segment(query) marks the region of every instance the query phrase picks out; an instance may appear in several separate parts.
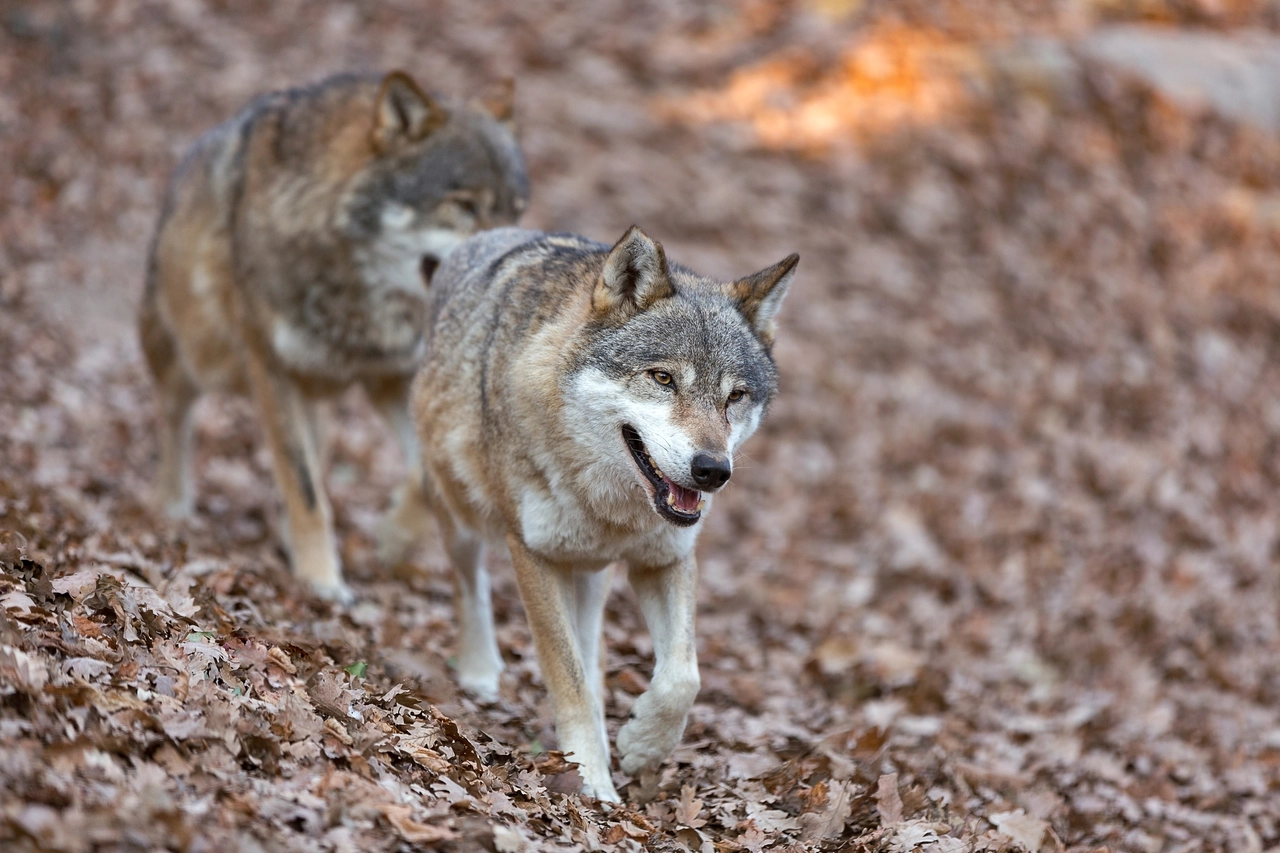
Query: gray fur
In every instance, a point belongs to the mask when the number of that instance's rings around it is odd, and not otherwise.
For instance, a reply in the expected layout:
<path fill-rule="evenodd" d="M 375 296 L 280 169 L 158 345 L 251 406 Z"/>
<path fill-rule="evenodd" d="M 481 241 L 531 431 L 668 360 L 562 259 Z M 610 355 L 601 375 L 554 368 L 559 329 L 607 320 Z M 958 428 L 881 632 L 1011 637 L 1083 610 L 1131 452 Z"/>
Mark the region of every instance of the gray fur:
<path fill-rule="evenodd" d="M 553 698 L 560 748 L 575 754 L 586 794 L 615 801 L 598 674 L 599 638 L 610 562 L 624 561 L 654 641 L 656 664 L 652 688 L 636 700 L 617 741 L 624 773 L 654 768 L 676 747 L 699 685 L 693 629 L 697 572 L 693 551 L 703 512 L 729 476 L 733 450 L 754 431 L 778 388 L 772 356 L 773 320 L 798 259 L 794 257 L 738 281 L 720 284 L 667 261 L 662 246 L 634 227 L 612 247 L 573 235 L 504 229 L 476 235 L 458 247 L 438 272 L 428 297 L 427 352 L 414 385 L 412 407 L 431 487 L 428 498 L 446 536 L 504 541 L 510 552 L 545 680 Z M 468 688 L 492 695 L 498 691 L 500 668 L 490 613 L 473 591 L 459 598 L 459 678 Z M 462 589 L 475 590 L 487 583 L 481 560 L 454 558 Z"/>
<path fill-rule="evenodd" d="M 263 95 L 197 141 L 170 181 L 148 263 L 147 286 L 139 315 L 141 341 L 161 399 L 160 497 L 168 513 L 178 518 L 192 511 L 190 410 L 202 391 L 251 394 L 262 417 L 277 479 L 283 493 L 294 570 L 322 594 L 346 597 L 324 484 L 323 400 L 358 381 L 394 427 L 410 470 L 380 533 L 379 554 L 388 562 L 398 562 L 416 533 L 423 503 L 416 445 L 406 410 L 409 384 L 422 354 L 430 266 L 475 230 L 514 222 L 528 201 L 528 180 L 510 120 L 510 88 L 504 102 L 454 103 L 427 94 L 401 71 L 382 76 L 343 75 L 310 86 Z"/>

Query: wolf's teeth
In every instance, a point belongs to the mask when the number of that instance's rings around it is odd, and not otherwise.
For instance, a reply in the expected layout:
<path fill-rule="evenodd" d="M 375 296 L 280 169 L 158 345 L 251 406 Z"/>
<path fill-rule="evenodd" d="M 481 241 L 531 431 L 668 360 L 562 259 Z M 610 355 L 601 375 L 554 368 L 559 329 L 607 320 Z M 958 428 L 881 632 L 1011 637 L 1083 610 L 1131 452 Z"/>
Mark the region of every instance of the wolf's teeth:
<path fill-rule="evenodd" d="M 703 511 L 707 504 L 706 500 L 704 499 L 699 501 L 697 506 L 696 511 L 699 512 Z"/>
<path fill-rule="evenodd" d="M 668 492 L 666 496 L 666 503 L 670 506 L 674 507 L 675 501 L 675 497 L 672 492 Z"/>

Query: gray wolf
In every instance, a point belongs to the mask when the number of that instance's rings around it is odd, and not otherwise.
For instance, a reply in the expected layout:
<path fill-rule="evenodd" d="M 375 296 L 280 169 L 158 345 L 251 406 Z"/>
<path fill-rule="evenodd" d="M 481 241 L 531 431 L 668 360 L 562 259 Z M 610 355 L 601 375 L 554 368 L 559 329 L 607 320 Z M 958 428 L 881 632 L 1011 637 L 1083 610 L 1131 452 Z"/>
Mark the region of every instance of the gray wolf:
<path fill-rule="evenodd" d="M 435 513 L 458 579 L 459 677 L 462 686 L 480 694 L 496 693 L 502 662 L 495 639 L 483 551 L 485 542 L 505 543 L 511 555 L 543 675 L 551 694 L 560 746 L 579 762 L 585 794 L 616 801 L 602 701 L 601 627 L 612 562 L 624 562 L 654 642 L 656 665 L 650 689 L 637 699 L 617 738 L 622 770 L 631 774 L 658 765 L 677 745 L 699 686 L 694 631 L 696 576 L 694 545 L 704 513 L 732 473 L 734 453 L 758 426 L 778 386 L 772 350 L 777 312 L 793 277 L 798 255 L 732 283 L 715 282 L 667 260 L 662 246 L 634 226 L 612 247 L 582 238 L 507 228 L 477 234 L 444 261 L 429 293 L 424 361 L 413 386 L 412 407 L 429 484 L 425 496 Z"/>
<path fill-rule="evenodd" d="M 477 229 L 514 223 L 528 201 L 528 184 L 521 152 L 513 135 L 510 84 L 476 103 L 451 103 L 426 93 L 405 73 L 382 76 L 341 75 L 304 88 L 266 94 L 199 139 L 171 178 L 151 250 L 139 323 L 142 348 L 157 385 L 160 414 L 159 497 L 170 516 L 181 517 L 193 510 L 191 408 L 202 392 L 217 391 L 249 395 L 260 414 L 286 510 L 283 533 L 295 572 L 323 595 L 347 600 L 323 479 L 325 401 L 355 382 L 362 385 L 397 435 L 412 472 L 420 466 L 408 411 L 408 389 L 422 351 L 428 278 L 448 251 Z M 412 474 L 401 488 L 383 526 L 382 556 L 393 560 L 410 539 L 403 531 L 419 504 L 420 477 Z"/>

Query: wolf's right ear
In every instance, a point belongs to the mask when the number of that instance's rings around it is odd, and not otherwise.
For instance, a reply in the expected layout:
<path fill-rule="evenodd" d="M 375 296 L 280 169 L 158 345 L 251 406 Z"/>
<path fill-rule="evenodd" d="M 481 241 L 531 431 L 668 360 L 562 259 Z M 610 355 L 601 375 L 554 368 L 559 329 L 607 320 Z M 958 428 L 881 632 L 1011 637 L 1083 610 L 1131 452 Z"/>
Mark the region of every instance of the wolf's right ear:
<path fill-rule="evenodd" d="M 477 105 L 510 130 L 514 130 L 515 79 L 507 75 L 489 86 L 477 100 Z"/>
<path fill-rule="evenodd" d="M 792 254 L 778 263 L 728 285 L 728 294 L 735 302 L 739 310 L 752 327 L 759 339 L 769 346 L 773 343 L 776 333 L 775 318 L 792 280 L 799 261 L 799 254 Z"/>
<path fill-rule="evenodd" d="M 382 153 L 392 150 L 397 144 L 418 141 L 426 137 L 447 121 L 447 113 L 437 102 L 419 88 L 412 78 L 403 72 L 393 71 L 383 79 L 378 93 L 374 115 L 372 138 L 375 148 Z"/>
<path fill-rule="evenodd" d="M 611 249 L 593 294 L 592 306 L 597 314 L 607 314 L 621 312 L 628 316 L 646 310 L 658 300 L 676 295 L 670 279 L 665 253 L 661 245 L 649 237 L 638 227 L 633 225 Z"/>

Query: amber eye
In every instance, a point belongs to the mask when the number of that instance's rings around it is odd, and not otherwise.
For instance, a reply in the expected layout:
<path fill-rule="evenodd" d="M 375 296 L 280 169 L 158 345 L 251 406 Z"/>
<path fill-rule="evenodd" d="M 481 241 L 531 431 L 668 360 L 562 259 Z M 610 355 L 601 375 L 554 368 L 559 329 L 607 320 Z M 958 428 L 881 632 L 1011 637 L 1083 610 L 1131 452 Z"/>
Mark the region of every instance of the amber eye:
<path fill-rule="evenodd" d="M 746 392 L 741 389 L 734 389 L 728 396 L 728 402 L 732 403 L 737 402 L 744 398 Z"/>
<path fill-rule="evenodd" d="M 658 370 L 650 371 L 651 377 L 659 384 L 665 386 L 669 386 L 673 384 L 673 377 L 667 372 Z"/>

